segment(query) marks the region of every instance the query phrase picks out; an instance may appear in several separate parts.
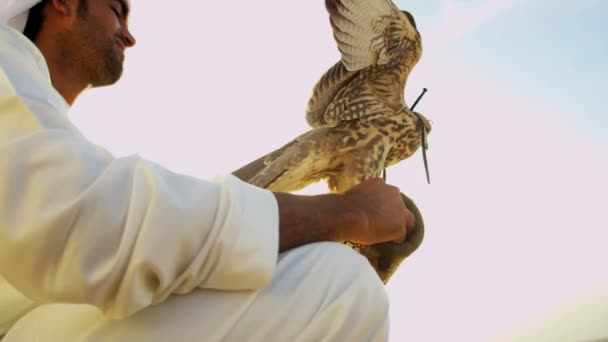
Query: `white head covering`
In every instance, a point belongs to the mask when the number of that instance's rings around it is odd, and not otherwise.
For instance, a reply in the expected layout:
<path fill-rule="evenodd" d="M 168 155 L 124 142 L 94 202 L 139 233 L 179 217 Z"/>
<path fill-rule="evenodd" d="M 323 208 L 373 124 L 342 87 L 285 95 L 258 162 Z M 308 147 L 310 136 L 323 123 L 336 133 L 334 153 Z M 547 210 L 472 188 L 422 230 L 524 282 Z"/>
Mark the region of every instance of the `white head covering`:
<path fill-rule="evenodd" d="M 0 24 L 10 26 L 22 32 L 24 30 L 27 20 L 29 12 L 29 9 L 41 1 L 42 0 L 0 0 Z"/>

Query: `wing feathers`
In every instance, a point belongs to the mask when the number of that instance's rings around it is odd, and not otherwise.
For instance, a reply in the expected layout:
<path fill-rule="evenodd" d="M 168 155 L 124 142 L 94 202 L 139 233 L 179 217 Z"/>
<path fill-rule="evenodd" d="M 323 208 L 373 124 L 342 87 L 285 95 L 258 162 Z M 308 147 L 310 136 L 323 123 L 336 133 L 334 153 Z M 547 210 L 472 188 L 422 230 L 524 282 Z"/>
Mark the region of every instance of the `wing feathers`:
<path fill-rule="evenodd" d="M 390 115 L 403 106 L 403 98 L 402 93 L 409 70 L 416 64 L 421 54 L 420 36 L 409 13 L 400 11 L 390 0 L 324 0 L 329 16 L 334 38 L 342 59 L 325 74 L 315 87 L 307 109 L 307 121 L 313 127 L 332 127 L 346 121 L 364 118 L 370 119 L 381 116 Z"/>
<path fill-rule="evenodd" d="M 347 69 L 351 71 L 360 70 L 369 66 L 388 62 L 387 51 L 390 43 L 387 39 L 392 38 L 386 35 L 387 28 L 394 22 L 399 20 L 398 10 L 389 0 L 325 0 L 326 7 L 330 15 L 330 21 L 338 47 L 342 57 L 342 61 Z"/>

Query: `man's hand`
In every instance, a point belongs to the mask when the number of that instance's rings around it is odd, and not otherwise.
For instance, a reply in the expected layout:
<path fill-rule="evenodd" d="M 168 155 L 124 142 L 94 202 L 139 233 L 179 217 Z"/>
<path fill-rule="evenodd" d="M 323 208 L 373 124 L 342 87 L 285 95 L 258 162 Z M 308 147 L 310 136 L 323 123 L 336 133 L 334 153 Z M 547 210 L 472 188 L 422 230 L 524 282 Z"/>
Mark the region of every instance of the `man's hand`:
<path fill-rule="evenodd" d="M 344 233 L 347 240 L 367 245 L 390 241 L 401 243 L 405 240 L 408 231 L 414 227 L 415 217 L 405 206 L 401 197 L 401 192 L 397 187 L 386 184 L 381 178 L 375 178 L 363 182 L 347 191 L 344 195 L 348 201 L 361 210 L 365 218 L 355 223 L 352 227 L 348 227 Z"/>
<path fill-rule="evenodd" d="M 390 241 L 402 242 L 406 238 L 406 231 L 414 227 L 414 215 L 405 207 L 398 188 L 387 184 L 382 179 L 370 179 L 352 188 L 344 194 L 331 194 L 312 196 L 303 196 L 284 193 L 275 193 L 279 208 L 279 247 L 281 251 L 296 247 L 308 243 L 320 241 L 350 241 L 367 245 Z"/>

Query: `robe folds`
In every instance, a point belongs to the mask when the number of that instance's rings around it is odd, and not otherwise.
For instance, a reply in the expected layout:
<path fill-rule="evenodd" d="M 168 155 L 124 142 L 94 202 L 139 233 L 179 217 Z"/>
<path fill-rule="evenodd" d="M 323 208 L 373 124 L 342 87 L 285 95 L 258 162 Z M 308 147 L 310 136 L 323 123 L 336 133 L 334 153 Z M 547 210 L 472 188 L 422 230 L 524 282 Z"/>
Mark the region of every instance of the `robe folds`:
<path fill-rule="evenodd" d="M 0 26 L 0 337 L 20 317 L 39 304 L 54 302 L 94 304 L 110 318 L 124 318 L 165 299 L 171 294 L 187 293 L 197 288 L 221 290 L 256 290 L 269 285 L 278 256 L 278 207 L 273 193 L 245 183 L 230 175 L 220 176 L 213 183 L 174 173 L 138 156 L 118 158 L 87 140 L 70 122 L 67 115 L 68 105 L 52 85 L 45 60 L 35 45 L 19 32 L 7 26 Z"/>

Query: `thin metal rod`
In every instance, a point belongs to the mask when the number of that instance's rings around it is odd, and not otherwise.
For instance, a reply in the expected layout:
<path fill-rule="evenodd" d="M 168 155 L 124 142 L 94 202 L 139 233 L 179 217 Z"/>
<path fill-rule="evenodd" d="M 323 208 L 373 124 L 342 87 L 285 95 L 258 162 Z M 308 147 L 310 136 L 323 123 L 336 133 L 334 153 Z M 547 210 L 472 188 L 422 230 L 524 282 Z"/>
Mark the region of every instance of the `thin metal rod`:
<path fill-rule="evenodd" d="M 428 166 L 428 162 L 426 152 L 428 146 L 426 138 L 426 134 L 427 134 L 423 119 L 422 120 L 421 116 L 413 112 L 414 109 L 419 102 L 425 94 L 427 92 L 427 88 L 423 88 L 422 92 L 415 101 L 409 110 L 417 117 L 421 124 L 422 130 L 421 140 L 421 144 L 423 159 L 425 170 L 428 185 L 430 182 L 430 175 Z M 383 179 L 386 180 L 386 167 L 383 170 Z M 403 110 L 407 107 L 405 107 L 401 110 Z"/>
<path fill-rule="evenodd" d="M 421 99 L 425 94 L 427 92 L 427 88 L 423 88 L 423 90 L 421 94 L 419 96 L 415 101 L 410 110 L 413 111 L 416 106 Z"/>
<path fill-rule="evenodd" d="M 425 170 L 428 185 L 430 183 L 430 176 L 426 151 L 428 148 L 426 137 L 426 129 L 422 118 L 418 114 L 414 113 L 420 121 L 422 129 L 421 140 L 421 144 L 423 159 Z M 414 109 L 418 103 L 427 91 L 427 88 L 423 88 L 423 90 L 412 106 L 410 110 L 413 112 Z"/>

